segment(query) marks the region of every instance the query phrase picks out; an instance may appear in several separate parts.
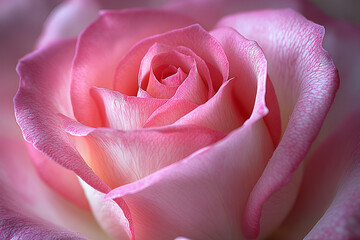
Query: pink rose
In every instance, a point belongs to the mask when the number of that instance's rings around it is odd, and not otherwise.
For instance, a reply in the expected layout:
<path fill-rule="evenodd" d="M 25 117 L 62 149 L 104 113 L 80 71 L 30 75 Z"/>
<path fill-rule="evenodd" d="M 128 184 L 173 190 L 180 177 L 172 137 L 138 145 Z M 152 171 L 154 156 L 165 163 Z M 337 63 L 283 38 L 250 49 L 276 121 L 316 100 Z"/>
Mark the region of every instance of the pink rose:
<path fill-rule="evenodd" d="M 359 106 L 355 103 L 344 112 L 331 110 L 318 140 L 313 143 L 318 134 L 333 101 L 338 87 L 338 75 L 333 63 L 321 44 L 324 36 L 324 28 L 308 20 L 293 10 L 264 10 L 231 14 L 216 20 L 200 15 L 195 17 L 202 25 L 185 15 L 192 15 L 191 11 L 181 14 L 189 3 L 195 10 L 205 2 L 168 3 L 165 10 L 143 10 L 103 11 L 100 16 L 75 38 L 59 39 L 64 37 L 77 36 L 79 30 L 92 19 L 93 13 L 86 11 L 79 25 L 69 25 L 69 19 L 78 14 L 84 1 L 70 2 L 49 20 L 35 51 L 22 59 L 17 68 L 21 81 L 15 100 L 15 112 L 35 168 L 26 160 L 22 166 L 13 161 L 1 162 L 2 191 L 16 198 L 15 205 L 21 206 L 21 211 L 13 206 L 12 197 L 0 198 L 0 229 L 4 237 L 41 238 L 84 238 L 72 230 L 94 239 L 106 239 L 106 234 L 117 239 L 197 239 L 262 239 L 271 235 L 277 239 L 327 239 L 333 237 L 337 239 L 357 238 L 359 222 L 356 217 L 359 212 L 359 127 L 357 110 L 339 124 L 343 117 L 331 117 L 339 113 L 344 116 Z M 16 153 L 19 143 L 3 141 L 1 152 L 4 159 L 27 158 L 25 153 Z M 223 5 L 208 5 L 206 10 L 218 12 Z M 34 188 L 11 188 L 12 182 L 16 187 L 25 184 Z M 346 103 L 341 97 L 334 106 Z M 327 24 L 328 18 L 324 16 L 318 18 Z M 305 15 L 310 14 L 309 8 L 304 8 Z M 212 27 L 208 32 L 201 26 Z"/>

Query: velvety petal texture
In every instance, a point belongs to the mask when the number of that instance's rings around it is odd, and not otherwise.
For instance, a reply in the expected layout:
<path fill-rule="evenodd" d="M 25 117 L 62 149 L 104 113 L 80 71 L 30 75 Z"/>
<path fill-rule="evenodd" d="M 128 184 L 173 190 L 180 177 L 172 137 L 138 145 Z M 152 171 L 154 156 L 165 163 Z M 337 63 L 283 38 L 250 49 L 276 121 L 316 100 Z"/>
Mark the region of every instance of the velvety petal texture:
<path fill-rule="evenodd" d="M 244 228 L 247 237 L 256 237 L 259 231 L 259 224 L 262 206 L 272 194 L 291 179 L 291 175 L 302 161 L 316 136 L 334 98 L 338 85 L 338 77 L 337 72 L 331 60 L 321 45 L 324 32 L 323 28 L 307 20 L 292 10 L 279 11 L 275 10 L 267 10 L 228 16 L 219 22 L 217 26 L 231 26 L 246 37 L 257 41 L 262 48 L 268 61 L 268 73 L 273 83 L 275 91 L 279 101 L 283 133 L 282 139 L 259 181 L 251 194 L 244 217 Z"/>
<path fill-rule="evenodd" d="M 21 81 L 19 90 L 15 98 L 15 110 L 17 121 L 22 129 L 25 139 L 31 143 L 38 150 L 51 159 L 64 167 L 74 171 L 79 176 L 103 191 L 106 191 L 107 187 L 92 171 L 86 164 L 79 154 L 75 149 L 64 131 L 62 131 L 61 121 L 56 114 L 62 113 L 68 116 L 73 116 L 69 93 L 71 61 L 75 50 L 75 40 L 64 40 L 56 43 L 48 47 L 35 52 L 25 57 L 18 66 L 18 71 L 20 75 Z M 43 59 L 52 59 L 52 61 L 47 61 Z"/>

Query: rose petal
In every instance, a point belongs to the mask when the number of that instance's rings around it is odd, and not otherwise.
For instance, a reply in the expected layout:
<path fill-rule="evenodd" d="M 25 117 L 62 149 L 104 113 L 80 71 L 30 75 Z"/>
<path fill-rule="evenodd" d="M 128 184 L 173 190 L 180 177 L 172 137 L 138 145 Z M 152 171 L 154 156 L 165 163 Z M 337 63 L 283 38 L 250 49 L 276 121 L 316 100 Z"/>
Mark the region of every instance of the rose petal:
<path fill-rule="evenodd" d="M 359 198 L 360 170 L 359 166 L 360 160 L 359 135 L 360 129 L 360 124 L 358 120 L 360 117 L 360 109 L 345 118 L 342 122 L 315 151 L 311 156 L 306 167 L 301 187 L 298 198 L 292 211 L 282 226 L 275 234 L 276 239 L 303 239 L 306 235 L 308 239 L 357 239 L 360 235 L 358 229 L 359 223 L 360 205 Z"/>
<path fill-rule="evenodd" d="M 94 239 L 108 239 L 106 235 L 100 228 L 90 212 L 79 208 L 63 198 L 50 189 L 39 177 L 27 153 L 24 142 L 5 138 L 0 138 L 0 189 L 1 193 L 0 200 L 0 238 L 7 239 L 86 239 L 84 236 Z M 78 233 L 85 234 L 82 236 Z"/>
<path fill-rule="evenodd" d="M 250 116 L 252 111 L 254 115 L 261 114 L 265 115 L 267 111 L 265 104 L 266 65 L 266 60 L 261 50 L 257 44 L 247 40 L 232 29 L 226 28 L 220 28 L 211 33 L 222 45 L 229 61 L 230 77 L 231 79 L 220 88 L 216 95 L 187 115 L 177 121 L 175 124 L 188 124 L 190 123 L 202 126 L 206 126 L 213 129 L 227 133 L 242 125 Z"/>
<path fill-rule="evenodd" d="M 71 117 L 72 112 L 69 93 L 71 60 L 74 53 L 75 45 L 75 40 L 64 40 L 50 45 L 46 48 L 33 52 L 21 60 L 18 66 L 18 70 L 21 80 L 20 87 L 17 94 L 14 99 L 15 105 L 15 112 L 17 121 L 22 130 L 25 139 L 46 156 L 64 167 L 73 171 L 91 185 L 102 191 L 106 191 L 108 188 L 92 171 L 86 164 L 79 154 L 74 148 L 62 128 L 61 122 L 56 114 L 61 113 Z M 54 178 L 59 177 L 55 175 Z"/>
<path fill-rule="evenodd" d="M 119 63 L 115 79 L 115 90 L 122 92 L 122 87 L 124 79 L 128 81 L 134 82 L 138 75 L 141 62 L 148 51 L 155 43 L 166 45 L 174 47 L 183 46 L 182 48 L 177 48 L 177 50 L 187 55 L 193 56 L 195 60 L 201 59 L 206 62 L 207 67 L 209 70 L 214 90 L 218 90 L 221 84 L 228 79 L 228 64 L 229 64 L 221 46 L 216 40 L 216 39 L 198 25 L 194 25 L 180 29 L 177 29 L 172 31 L 147 38 L 135 45 Z M 203 80 L 207 81 L 207 75 L 206 70 L 200 60 L 199 61 L 199 72 L 204 78 Z M 195 54 L 193 54 L 189 49 L 195 51 Z"/>
<path fill-rule="evenodd" d="M 186 76 L 186 75 L 182 69 L 178 68 L 177 68 L 174 66 L 169 66 L 162 70 L 161 77 L 161 83 L 167 86 L 178 86 L 185 80 Z"/>
<path fill-rule="evenodd" d="M 162 83 L 159 78 L 155 76 L 155 71 L 161 66 L 168 65 L 173 66 L 178 65 L 178 69 L 179 68 L 188 73 L 194 63 L 194 59 L 179 52 L 173 47 L 158 44 L 154 44 L 149 50 L 142 60 L 140 67 L 139 74 L 139 86 L 146 90 L 149 94 L 155 98 L 159 98 L 168 99 L 172 97 L 175 93 L 178 87 L 181 83 L 177 85 L 173 86 L 168 86 Z"/>
<path fill-rule="evenodd" d="M 148 84 L 146 90 L 147 93 L 152 97 L 162 99 L 168 99 L 172 97 L 175 93 L 177 89 L 177 86 L 167 86 L 158 81 L 153 71 L 151 71 L 148 80 Z"/>
<path fill-rule="evenodd" d="M 0 228 L 1 234 L 0 236 L 4 239 L 82 239 L 84 240 L 88 238 L 82 236 L 78 233 L 72 232 L 63 228 L 54 225 L 50 223 L 43 220 L 40 220 L 34 217 L 30 217 L 9 208 L 1 206 L 0 209 L 1 216 L 0 219 Z M 3 201 L 1 205 L 4 205 Z"/>
<path fill-rule="evenodd" d="M 179 87 L 173 97 L 173 99 L 177 99 L 181 100 L 183 99 L 198 105 L 205 103 L 208 99 L 212 97 L 214 93 L 211 82 L 209 86 L 205 85 L 204 81 L 203 81 L 196 64 L 193 64 L 195 65 L 191 68 L 187 77 Z"/>
<path fill-rule="evenodd" d="M 170 125 L 172 124 L 185 115 L 192 111 L 198 107 L 199 106 L 189 101 L 185 100 L 170 99 L 163 105 L 153 112 L 151 116 L 148 118 L 143 127 L 145 128 L 158 127 Z M 194 123 L 190 123 L 188 124 L 193 124 L 197 125 Z"/>
<path fill-rule="evenodd" d="M 43 154 L 37 150 L 29 143 L 26 144 L 27 148 L 30 154 L 32 160 L 37 171 L 39 175 L 46 184 L 62 196 L 78 206 L 87 210 L 89 209 L 89 205 L 85 196 L 84 192 L 79 183 L 77 176 L 71 171 L 57 164 Z"/>
<path fill-rule="evenodd" d="M 223 239 L 242 239 L 241 224 L 241 218 L 247 198 L 256 182 L 273 150 L 272 142 L 262 121 L 253 120 L 251 124 L 246 124 L 241 128 L 233 132 L 227 137 L 214 145 L 200 150 L 187 158 L 162 169 L 138 181 L 120 187 L 111 191 L 107 196 L 111 198 L 121 197 L 125 199 L 131 210 L 134 222 L 134 231 L 139 239 L 173 239 L 179 235 L 194 239 L 208 239 L 212 238 Z"/>
<path fill-rule="evenodd" d="M 113 200 L 109 199 L 105 199 L 105 194 L 98 191 L 93 188 L 83 181 L 80 181 L 81 184 L 89 201 L 93 213 L 99 224 L 104 229 L 105 229 L 107 234 L 114 238 L 123 240 L 128 239 L 134 239 L 133 234 L 130 229 L 129 222 L 124 213 L 117 203 Z"/>
<path fill-rule="evenodd" d="M 204 104 L 199 106 L 192 111 L 182 117 L 173 124 L 176 125 L 180 125 L 193 124 L 198 126 L 202 126 L 222 132 L 228 133 L 241 126 L 245 122 L 246 118 L 242 114 L 241 103 L 233 99 L 235 98 L 233 89 L 235 84 L 233 80 L 229 80 L 229 82 L 225 83 L 219 90 L 216 95 Z"/>
<path fill-rule="evenodd" d="M 42 47 L 54 41 L 61 39 L 77 37 L 80 32 L 98 16 L 99 7 L 96 0 L 70 0 L 64 2 L 55 8 L 45 22 L 43 31 L 39 38 L 37 42 L 37 48 Z"/>
<path fill-rule="evenodd" d="M 129 130 L 133 129 L 142 128 L 147 120 L 155 110 L 156 110 L 161 106 L 166 103 L 167 100 L 162 99 L 148 98 L 143 98 L 131 96 L 127 96 L 123 94 L 118 92 L 100 88 L 94 88 L 92 89 L 92 93 L 103 117 L 102 122 L 104 122 L 104 125 L 111 128 L 123 130 Z"/>
<path fill-rule="evenodd" d="M 269 113 L 264 120 L 271 134 L 275 146 L 277 146 L 281 136 L 281 120 L 277 98 L 274 92 L 272 83 L 270 79 L 266 79 L 267 71 L 267 61 L 261 48 L 255 43 L 246 39 L 236 32 L 229 28 L 222 28 L 212 31 L 212 35 L 217 38 L 222 45 L 229 61 L 229 77 L 236 79 L 236 89 L 237 96 L 242 105 L 242 111 L 246 113 L 244 117 L 250 116 L 254 105 L 255 110 L 259 104 L 264 101 L 263 95 L 265 89 L 262 89 L 262 86 L 266 85 L 266 91 L 265 100 Z M 262 96 L 255 103 L 256 86 L 258 85 Z"/>
<path fill-rule="evenodd" d="M 149 73 L 150 77 L 146 90 L 150 93 L 152 91 L 156 91 L 156 96 L 160 96 L 160 98 L 169 98 L 173 96 L 177 99 L 185 99 L 196 104 L 201 104 L 214 95 L 214 90 L 209 71 L 205 61 L 188 48 L 183 46 L 172 46 L 161 44 L 156 42 L 149 50 L 144 57 L 141 62 L 139 73 L 139 84 L 143 89 L 147 82 L 142 82 Z M 179 65 L 179 68 L 188 74 L 188 78 L 179 86 L 175 87 L 163 86 L 155 81 L 150 81 L 155 79 L 149 71 L 152 61 L 151 61 L 155 56 L 160 54 L 164 60 L 163 64 L 168 64 Z M 170 89 L 170 93 L 166 93 L 166 89 Z M 157 86 L 153 85 L 157 83 Z M 124 58 L 124 63 L 126 62 Z"/>
<path fill-rule="evenodd" d="M 159 128 L 155 128 L 125 131 L 103 128 L 90 128 L 68 118 L 64 117 L 64 125 L 68 133 L 73 134 L 78 149 L 88 164 L 95 172 L 98 176 L 112 188 L 120 186 L 140 179 L 150 174 L 155 171 L 173 163 L 187 156 L 197 150 L 215 142 L 224 137 L 224 134 L 204 127 L 188 126 Z"/>
<path fill-rule="evenodd" d="M 146 37 L 164 32 L 191 24 L 193 22 L 186 18 L 175 13 L 156 10 L 125 10 L 123 11 L 114 11 L 102 12 L 99 18 L 82 33 L 79 38 L 75 57 L 72 70 L 72 76 L 71 97 L 76 118 L 81 122 L 89 126 L 101 126 L 100 116 L 95 103 L 88 92 L 94 86 L 113 90 L 115 71 L 120 60 L 127 51 L 138 41 Z M 125 76 L 118 78 L 115 90 L 127 95 L 136 95 L 137 89 L 137 81 Z M 129 64 L 129 67 L 139 69 L 135 64 Z"/>
<path fill-rule="evenodd" d="M 59 118 L 58 114 L 64 114 L 72 118 L 72 115 L 69 92 L 70 86 L 70 76 L 71 62 L 74 52 L 75 44 L 75 40 L 65 40 L 57 42 L 30 54 L 21 60 L 18 66 L 18 70 L 21 80 L 20 87 L 14 99 L 16 119 L 23 133 L 24 137 L 28 142 L 32 143 L 35 148 L 55 162 L 68 169 L 74 171 L 77 175 L 94 188 L 101 192 L 105 192 L 109 191 L 109 187 L 92 171 L 75 148 L 66 133 L 63 129 L 62 122 Z M 132 233 L 131 216 L 125 203 L 120 199 L 118 203 L 123 210 L 130 223 L 130 229 Z M 54 174 L 53 178 L 59 177 Z M 47 179 L 48 175 L 42 178 Z"/>
<path fill-rule="evenodd" d="M 257 185 L 252 192 L 244 218 L 244 228 L 247 237 L 256 237 L 259 231 L 259 224 L 262 206 L 271 195 L 290 180 L 292 174 L 301 162 L 318 132 L 326 114 L 334 98 L 338 85 L 338 78 L 336 70 L 331 60 L 321 46 L 324 30 L 323 28 L 307 20 L 292 10 L 267 10 L 258 12 L 239 14 L 225 18 L 219 22 L 219 26 L 232 26 L 247 38 L 256 40 L 262 48 L 268 61 L 268 73 L 273 83 L 279 102 L 283 127 L 286 131 L 279 145 Z"/>

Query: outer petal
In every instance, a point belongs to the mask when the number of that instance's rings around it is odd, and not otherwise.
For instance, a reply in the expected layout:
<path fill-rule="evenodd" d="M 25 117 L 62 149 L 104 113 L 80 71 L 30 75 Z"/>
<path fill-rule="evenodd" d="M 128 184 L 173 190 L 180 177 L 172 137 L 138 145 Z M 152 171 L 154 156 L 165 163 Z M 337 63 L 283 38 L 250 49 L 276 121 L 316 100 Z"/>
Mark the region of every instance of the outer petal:
<path fill-rule="evenodd" d="M 1 213 L 0 222 L 0 238 L 5 239 L 72 239 L 88 239 L 78 234 L 70 231 L 60 227 L 54 225 L 48 222 L 32 217 L 27 216 L 23 214 L 3 206 L 0 206 L 0 215 Z M 1 204 L 4 204 L 3 200 Z"/>
<path fill-rule="evenodd" d="M 237 95 L 238 101 L 241 102 L 243 116 L 247 119 L 251 114 L 254 108 L 256 109 L 265 104 L 263 98 L 256 99 L 256 92 L 258 87 L 258 93 L 265 96 L 266 105 L 269 110 L 269 112 L 264 119 L 273 140 L 275 146 L 277 145 L 280 139 L 281 131 L 281 122 L 279 108 L 277 98 L 274 92 L 271 81 L 267 77 L 267 61 L 262 50 L 255 41 L 249 41 L 232 29 L 228 28 L 220 28 L 212 31 L 212 34 L 222 45 L 229 61 L 229 79 L 235 78 L 236 82 L 236 90 L 232 93 Z M 265 84 L 267 88 L 263 88 Z"/>
<path fill-rule="evenodd" d="M 358 227 L 360 223 L 360 194 L 359 190 L 360 182 L 360 144 L 359 134 L 360 130 L 360 110 L 357 110 L 343 121 L 316 150 L 310 158 L 305 170 L 304 177 L 299 195 L 294 208 L 280 229 L 273 235 L 277 239 L 301 239 L 305 237 L 305 239 L 356 239 L 360 237 L 360 233 Z"/>
<path fill-rule="evenodd" d="M 15 110 L 17 121 L 21 128 L 25 139 L 46 156 L 64 167 L 74 171 L 79 176 L 99 190 L 105 191 L 109 188 L 98 178 L 86 164 L 73 146 L 66 134 L 62 129 L 61 122 L 56 114 L 61 113 L 71 117 L 72 113 L 69 93 L 71 60 L 74 53 L 75 44 L 75 40 L 67 40 L 58 42 L 44 49 L 35 52 L 22 59 L 18 66 L 18 71 L 20 75 L 21 81 L 20 87 L 15 98 Z M 54 177 L 60 177 L 54 173 Z"/>
<path fill-rule="evenodd" d="M 67 134 L 63 129 L 62 122 L 58 115 L 60 113 L 72 117 L 72 115 L 69 92 L 70 88 L 70 76 L 71 60 L 74 52 L 75 44 L 75 40 L 67 40 L 65 41 L 59 41 L 29 55 L 22 59 L 18 66 L 18 70 L 21 78 L 21 82 L 19 90 L 15 98 L 15 111 L 17 120 L 23 132 L 24 138 L 43 154 L 63 167 L 73 171 L 81 178 L 95 189 L 101 192 L 108 192 L 110 189 L 91 169 L 82 158 L 74 146 Z M 119 199 L 118 204 L 121 208 L 129 222 L 130 229 L 132 233 L 131 217 L 125 202 Z M 53 166 L 50 169 L 53 174 L 53 178 L 58 178 L 65 177 L 64 173 L 67 173 Z M 76 190 L 77 188 L 72 189 L 67 186 L 61 186 L 66 190 L 58 192 L 71 194 L 71 190 Z M 42 179 L 48 180 L 51 175 L 47 173 Z M 57 183 L 52 178 L 48 183 Z M 79 183 L 75 181 L 71 186 Z M 40 166 L 52 166 L 44 164 Z M 69 201 L 73 198 L 68 197 Z M 45 172 L 40 170 L 40 173 Z"/>
<path fill-rule="evenodd" d="M 40 179 L 26 151 L 26 147 L 22 141 L 0 138 L 0 189 L 1 193 L 0 198 L 0 239 L 86 239 L 84 236 L 94 239 L 108 239 L 107 235 L 98 226 L 91 213 L 77 207 L 54 192 Z M 75 232 L 85 234 L 83 236 Z"/>
<path fill-rule="evenodd" d="M 105 199 L 105 194 L 98 191 L 93 188 L 84 182 L 85 181 L 80 180 L 82 186 L 89 201 L 92 211 L 100 226 L 105 229 L 107 234 L 116 239 L 125 240 L 135 239 L 131 231 L 131 227 L 128 220 L 125 216 L 122 210 L 115 201 L 109 199 Z"/>
<path fill-rule="evenodd" d="M 89 210 L 89 205 L 83 190 L 78 182 L 77 176 L 71 171 L 59 165 L 37 150 L 29 143 L 27 143 L 27 148 L 29 152 L 34 165 L 39 175 L 45 183 L 62 196 L 74 203 L 80 207 Z"/>
<path fill-rule="evenodd" d="M 43 47 L 47 44 L 60 39 L 76 37 L 80 32 L 98 16 L 99 7 L 96 0 L 69 0 L 64 2 L 51 12 L 51 15 L 47 19 L 45 23 L 43 31 L 37 42 L 37 48 Z"/>
<path fill-rule="evenodd" d="M 98 19 L 85 30 L 79 37 L 77 48 L 72 70 L 72 82 L 71 97 L 76 118 L 81 122 L 89 126 L 101 126 L 100 116 L 95 104 L 89 93 L 90 88 L 95 86 L 109 89 L 113 89 L 115 72 L 117 66 L 120 60 L 127 51 L 137 42 L 146 37 L 189 25 L 193 22 L 182 16 L 172 12 L 167 12 L 155 10 L 124 10 L 126 11 L 103 12 Z M 121 79 L 120 87 L 116 90 L 128 95 L 136 95 L 137 89 L 137 80 L 131 81 L 131 78 Z M 134 63 L 130 67 L 136 67 Z"/>
<path fill-rule="evenodd" d="M 268 112 L 261 107 L 265 105 L 264 100 L 265 90 L 267 89 L 271 90 L 271 86 L 265 89 L 267 65 L 265 57 L 261 49 L 255 42 L 249 41 L 232 29 L 228 28 L 220 28 L 211 33 L 221 44 L 229 61 L 230 79 L 228 83 L 224 84 L 214 97 L 207 102 L 175 123 L 178 124 L 190 123 L 205 126 L 225 132 L 229 132 L 242 125 L 245 120 L 249 118 L 253 110 L 255 115 L 259 112 Z M 274 123 L 280 117 L 274 117 L 268 125 L 275 145 L 280 137 L 280 126 L 275 126 L 280 122 Z M 277 108 L 277 101 L 275 95 L 271 98 L 267 98 L 267 102 L 271 107 L 270 115 L 275 116 L 279 115 Z M 256 97 L 257 90 L 259 94 L 257 100 Z M 266 96 L 271 95 L 271 91 Z"/>
<path fill-rule="evenodd" d="M 326 114 L 333 100 L 338 84 L 338 78 L 336 70 L 326 52 L 322 49 L 321 44 L 324 30 L 293 11 L 277 11 L 269 10 L 267 11 L 239 14 L 225 18 L 219 22 L 219 26 L 231 26 L 248 38 L 256 40 L 264 51 L 269 64 L 268 73 L 274 85 L 275 91 L 278 96 L 283 126 L 286 130 L 280 143 L 262 176 L 251 194 L 244 217 L 244 228 L 248 237 L 256 237 L 259 231 L 259 224 L 262 206 L 273 193 L 290 180 L 292 174 L 301 162 L 318 132 Z"/>
<path fill-rule="evenodd" d="M 260 175 L 273 149 L 272 142 L 262 121 L 246 124 L 241 128 L 231 133 L 228 137 L 212 146 L 203 149 L 180 161 L 158 171 L 140 180 L 118 188 L 110 192 L 108 196 L 112 198 L 123 197 L 129 206 L 133 217 L 134 231 L 137 238 L 142 239 L 173 239 L 179 235 L 194 239 L 244 239 L 241 230 L 241 218 L 249 193 Z M 262 151 L 256 151 L 259 147 Z"/>

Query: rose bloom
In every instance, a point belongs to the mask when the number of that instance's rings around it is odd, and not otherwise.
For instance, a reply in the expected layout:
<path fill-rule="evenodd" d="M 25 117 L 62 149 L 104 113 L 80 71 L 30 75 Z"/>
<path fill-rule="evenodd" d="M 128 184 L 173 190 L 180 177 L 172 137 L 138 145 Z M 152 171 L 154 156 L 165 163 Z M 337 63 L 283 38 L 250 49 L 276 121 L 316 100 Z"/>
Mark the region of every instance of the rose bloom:
<path fill-rule="evenodd" d="M 65 2 L 50 15 L 34 51 L 20 60 L 17 69 L 20 79 L 20 86 L 14 99 L 16 120 L 27 143 L 22 144 L 10 118 L 5 123 L 0 148 L 0 239 L 198 239 L 360 239 L 360 141 L 359 102 L 356 93 L 359 85 L 355 80 L 359 70 L 351 67 L 356 65 L 360 32 L 358 28 L 325 16 L 307 3 L 297 1 L 240 5 L 234 1 L 186 1 L 161 3 L 149 3 L 147 7 L 162 7 L 157 9 L 103 10 L 97 18 L 98 9 L 129 7 L 109 1 L 100 2 L 79 0 Z M 328 39 L 324 28 L 291 9 L 270 9 L 249 11 L 254 9 L 289 6 L 329 27 Z M 335 99 L 339 84 L 339 77 L 335 65 L 339 68 L 342 87 Z M 1 79 L 4 89 L 12 89 L 12 85 Z M 1 112 L 9 113 L 6 96 L 5 102 Z M 322 47 L 324 35 L 330 54 Z M 54 7 L 49 4 L 41 14 Z"/>

